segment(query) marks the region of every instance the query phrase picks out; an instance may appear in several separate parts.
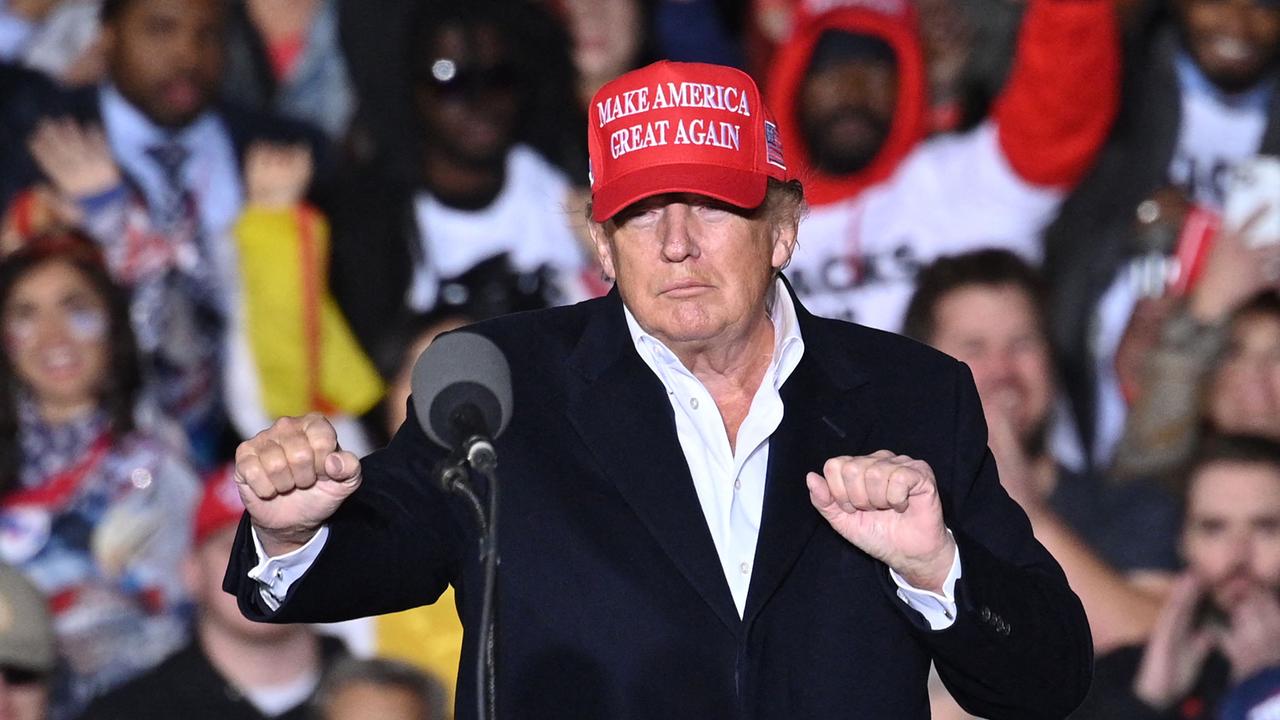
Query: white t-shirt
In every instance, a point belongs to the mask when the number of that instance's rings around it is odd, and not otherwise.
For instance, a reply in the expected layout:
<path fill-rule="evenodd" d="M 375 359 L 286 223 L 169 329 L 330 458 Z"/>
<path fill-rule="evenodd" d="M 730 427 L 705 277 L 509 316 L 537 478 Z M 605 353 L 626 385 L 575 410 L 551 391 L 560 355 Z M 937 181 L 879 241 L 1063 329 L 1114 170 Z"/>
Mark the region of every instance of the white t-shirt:
<path fill-rule="evenodd" d="M 429 193 L 422 192 L 413 200 L 423 261 L 416 263 L 406 301 L 408 306 L 419 312 L 429 311 L 436 301 L 442 278 L 456 277 L 483 261 L 501 253 L 507 253 L 514 270 L 525 274 L 547 264 L 565 279 L 564 285 L 577 278 L 585 267 L 583 250 L 571 230 L 573 209 L 566 206 L 570 185 L 565 175 L 530 148 L 518 144 L 507 154 L 505 183 L 495 200 L 483 209 L 471 211 L 449 208 Z M 584 299 L 581 293 L 565 287 L 566 302 Z"/>
<path fill-rule="evenodd" d="M 848 320 L 884 330 L 898 331 L 914 288 L 917 271 L 937 258 L 990 247 L 1006 248 L 1035 263 L 1041 259 L 1039 233 L 1053 217 L 1064 194 L 1060 190 L 1031 185 L 1017 175 L 1000 150 L 995 122 L 988 122 L 968 133 L 941 136 L 918 145 L 889 179 L 843 202 L 813 208 L 800 227 L 798 246 L 786 274 L 806 307 L 815 314 Z"/>

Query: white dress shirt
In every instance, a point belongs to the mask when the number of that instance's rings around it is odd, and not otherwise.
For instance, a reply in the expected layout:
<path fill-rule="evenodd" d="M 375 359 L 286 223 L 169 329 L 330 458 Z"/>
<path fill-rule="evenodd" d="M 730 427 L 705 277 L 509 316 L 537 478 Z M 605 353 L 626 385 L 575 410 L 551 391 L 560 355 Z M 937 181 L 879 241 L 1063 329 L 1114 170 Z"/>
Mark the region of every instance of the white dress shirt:
<path fill-rule="evenodd" d="M 778 392 L 803 357 L 804 348 L 794 304 L 781 279 L 775 285 L 770 315 L 774 328 L 774 353 L 732 449 L 719 412 L 708 390 L 661 341 L 644 331 L 628 309 L 623 310 L 637 353 L 665 386 L 674 411 L 677 435 L 728 585 L 740 617 L 744 610 L 754 564 L 765 492 L 770 438 L 783 419 L 784 407 Z M 327 536 L 327 527 L 303 548 L 277 558 L 267 558 L 255 534 L 255 546 L 261 561 L 248 575 L 260 583 L 263 599 L 271 609 L 278 607 L 291 585 L 310 566 Z M 942 595 L 912 587 L 897 573 L 890 570 L 899 598 L 923 615 L 934 631 L 949 627 L 955 618 L 954 584 L 960 576 L 960 563 L 957 551 Z M 804 483 L 802 476 L 792 481 Z"/>

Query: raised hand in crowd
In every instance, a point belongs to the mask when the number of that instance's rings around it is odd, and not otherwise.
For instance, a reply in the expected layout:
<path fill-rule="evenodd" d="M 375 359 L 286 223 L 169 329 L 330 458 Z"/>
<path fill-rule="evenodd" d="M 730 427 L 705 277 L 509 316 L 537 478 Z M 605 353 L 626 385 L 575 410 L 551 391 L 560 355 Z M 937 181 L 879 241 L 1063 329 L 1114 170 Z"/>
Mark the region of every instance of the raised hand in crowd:
<path fill-rule="evenodd" d="M 996 398 L 983 404 L 984 412 L 988 426 L 988 445 L 996 461 L 1001 484 L 1012 499 L 1031 515 L 1044 506 L 1044 493 L 1037 487 L 1036 474 L 1039 469 L 1035 461 L 1026 450 L 1024 443 L 1020 441 L 1012 414 L 1013 408 L 999 405 L 1000 398 Z"/>
<path fill-rule="evenodd" d="M 1229 627 L 1222 632 L 1218 642 L 1220 650 L 1230 663 L 1232 680 L 1236 683 L 1242 682 L 1263 669 L 1280 666 L 1280 598 L 1266 588 L 1255 587 L 1231 610 Z"/>
<path fill-rule="evenodd" d="M 1200 608 L 1207 588 L 1194 574 L 1187 572 L 1174 583 L 1151 634 L 1134 680 L 1133 690 L 1136 697 L 1152 708 L 1163 709 L 1189 694 L 1199 676 L 1205 660 L 1215 644 L 1218 628 L 1201 623 Z"/>
<path fill-rule="evenodd" d="M 248 204 L 262 208 L 282 209 L 292 206 L 300 202 L 304 197 L 314 172 L 314 162 L 310 148 L 305 144 L 280 144 L 264 142 L 256 142 L 248 149 L 245 162 L 245 182 Z"/>
<path fill-rule="evenodd" d="M 71 200 L 89 198 L 121 185 L 121 173 L 113 157 L 104 132 L 99 126 L 85 127 L 71 117 L 43 119 L 28 139 L 28 146 L 34 159 L 59 192 Z"/>
<path fill-rule="evenodd" d="M 338 447 L 336 431 L 325 417 L 316 412 L 300 418 L 288 417 L 277 419 L 270 427 L 239 446 L 236 451 L 235 478 L 239 492 L 265 551 L 272 556 L 286 553 L 304 545 L 340 506 L 360 485 L 362 478 L 360 460 L 353 454 Z"/>
<path fill-rule="evenodd" d="M 845 456 L 828 459 L 821 474 L 809 473 L 806 479 L 811 502 L 823 517 L 842 537 L 900 574 L 909 584 L 924 590 L 941 591 L 954 559 L 956 545 L 945 527 L 935 476 L 928 463 L 881 449 L 871 455 L 855 457 Z"/>
<path fill-rule="evenodd" d="M 1189 295 L 1187 309 L 1196 320 L 1207 324 L 1220 322 L 1246 301 L 1265 289 L 1280 287 L 1280 237 L 1259 246 L 1251 245 L 1250 238 L 1267 210 L 1264 206 L 1253 212 L 1239 228 L 1224 228 L 1215 241 L 1201 275 Z"/>

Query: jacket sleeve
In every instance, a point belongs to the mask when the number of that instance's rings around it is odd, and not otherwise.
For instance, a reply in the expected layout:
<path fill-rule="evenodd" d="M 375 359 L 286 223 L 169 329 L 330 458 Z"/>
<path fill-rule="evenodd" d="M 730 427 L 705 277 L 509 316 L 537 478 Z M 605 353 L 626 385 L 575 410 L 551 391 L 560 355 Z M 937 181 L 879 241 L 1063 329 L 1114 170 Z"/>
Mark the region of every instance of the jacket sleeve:
<path fill-rule="evenodd" d="M 274 611 L 267 609 L 260 596 L 258 584 L 246 575 L 258 562 L 246 515 L 242 520 L 223 583 L 224 591 L 237 595 L 241 611 L 248 618 L 263 622 L 333 622 L 404 610 L 436 601 L 450 583 L 458 584 L 458 573 L 479 571 L 477 556 L 478 540 L 466 508 L 431 481 L 432 470 L 445 453 L 431 445 L 410 410 L 408 418 L 387 447 L 361 460 L 363 477 L 362 486 L 343 503 L 328 523 L 330 530 L 326 543 L 310 568 L 291 587 L 283 603 Z M 471 561 L 462 569 L 462 560 Z"/>
<path fill-rule="evenodd" d="M 1032 0 L 1022 23 L 1011 75 L 992 113 L 999 128 L 999 144 L 1009 164 L 1024 181 L 1036 185 L 1068 189 L 1078 182 L 1090 168 L 1110 132 L 1119 104 L 1120 80 L 1120 40 L 1113 5 L 1109 0 Z"/>
<path fill-rule="evenodd" d="M 953 696 L 968 711 L 985 718 L 1063 718 L 1079 705 L 1087 693 L 1092 671 L 1092 640 L 1084 610 L 1055 560 L 1034 538 L 1029 520 L 999 484 L 993 457 L 987 447 L 985 426 L 972 377 L 964 366 L 957 363 L 954 464 L 943 492 L 945 516 L 956 540 L 962 569 L 956 588 L 957 613 L 953 625 L 937 632 L 915 621 L 918 634 L 933 656 L 940 675 Z"/>

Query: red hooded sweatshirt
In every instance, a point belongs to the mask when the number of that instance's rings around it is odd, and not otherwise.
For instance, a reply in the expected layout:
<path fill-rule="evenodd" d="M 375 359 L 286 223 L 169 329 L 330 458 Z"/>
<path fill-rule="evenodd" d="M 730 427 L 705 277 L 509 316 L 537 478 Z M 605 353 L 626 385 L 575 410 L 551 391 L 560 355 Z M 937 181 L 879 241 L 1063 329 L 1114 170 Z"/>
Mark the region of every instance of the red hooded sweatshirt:
<path fill-rule="evenodd" d="M 799 3 L 793 36 L 775 54 L 767 84 L 768 104 L 777 115 L 788 160 L 798 168 L 810 205 L 818 206 L 849 198 L 888 178 L 928 131 L 927 75 L 914 7 L 908 0 L 804 0 Z M 1008 82 L 993 111 L 1001 148 L 1007 161 L 1026 183 L 1069 190 L 1088 170 L 1106 138 L 1118 106 L 1119 82 L 1119 44 L 1112 5 L 1105 0 L 1030 0 L 1020 33 L 1014 66 Z M 799 128 L 798 107 L 801 86 L 820 36 L 831 30 L 876 37 L 886 42 L 897 56 L 898 96 L 892 127 L 877 157 L 863 170 L 843 176 L 828 175 L 813 169 Z"/>

